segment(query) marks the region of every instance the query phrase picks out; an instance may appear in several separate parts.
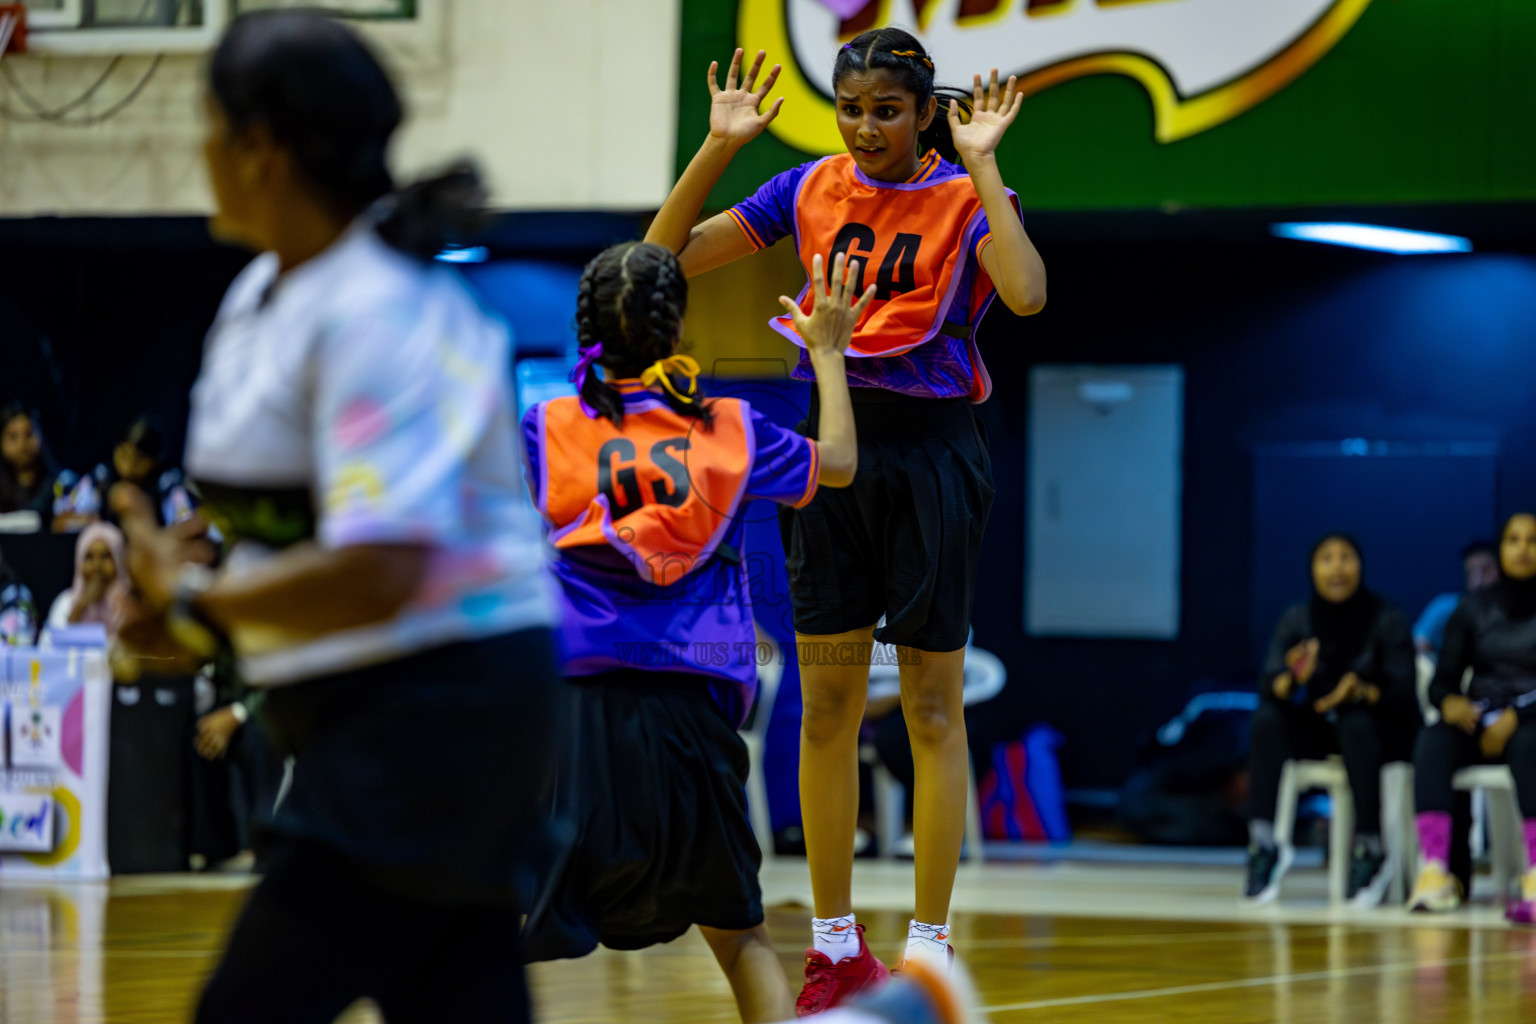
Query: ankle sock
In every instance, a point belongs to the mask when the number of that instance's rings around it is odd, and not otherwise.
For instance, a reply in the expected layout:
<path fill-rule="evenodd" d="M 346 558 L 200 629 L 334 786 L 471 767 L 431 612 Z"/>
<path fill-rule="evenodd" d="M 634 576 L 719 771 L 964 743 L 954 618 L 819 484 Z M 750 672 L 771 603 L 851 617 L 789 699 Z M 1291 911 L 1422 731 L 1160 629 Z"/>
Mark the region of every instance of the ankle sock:
<path fill-rule="evenodd" d="M 1273 822 L 1268 820 L 1254 820 L 1249 822 L 1249 828 L 1250 846 L 1261 849 L 1272 849 L 1277 845 L 1275 840 Z"/>
<path fill-rule="evenodd" d="M 826 919 L 812 918 L 813 948 L 827 957 L 833 964 L 857 956 L 860 951 L 860 939 L 856 926 L 855 915 L 851 914 L 841 917 Z"/>
<path fill-rule="evenodd" d="M 909 932 L 904 959 L 922 959 L 944 970 L 948 969 L 948 940 L 950 929 L 948 924 L 924 924 L 913 919 L 909 923 Z"/>

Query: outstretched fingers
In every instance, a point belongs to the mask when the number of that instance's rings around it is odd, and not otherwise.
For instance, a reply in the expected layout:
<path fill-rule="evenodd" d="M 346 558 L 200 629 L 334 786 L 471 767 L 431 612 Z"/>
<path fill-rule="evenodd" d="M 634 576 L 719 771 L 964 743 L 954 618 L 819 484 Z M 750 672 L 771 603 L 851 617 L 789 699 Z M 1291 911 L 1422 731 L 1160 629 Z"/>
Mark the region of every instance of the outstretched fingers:
<path fill-rule="evenodd" d="M 1005 107 L 1004 116 L 1005 123 L 1011 123 L 1016 117 L 1021 109 L 1024 99 L 1023 90 L 1017 87 L 1017 76 L 1010 76 L 1007 85 L 1007 93 L 1009 100 Z"/>
<path fill-rule="evenodd" d="M 825 278 L 823 257 L 817 253 L 813 258 L 812 273 L 812 280 L 815 298 L 818 302 L 827 291 Z"/>
<path fill-rule="evenodd" d="M 844 294 L 849 267 L 849 263 L 845 253 L 839 251 L 834 258 L 831 279 L 827 297 L 831 306 L 835 308 L 844 304 Z"/>
<path fill-rule="evenodd" d="M 709 66 L 707 79 L 709 91 L 712 98 L 721 92 L 718 82 L 718 73 L 719 61 L 712 61 Z"/>
<path fill-rule="evenodd" d="M 737 47 L 734 53 L 726 78 L 725 91 L 731 91 L 736 89 L 738 83 L 743 50 Z"/>
<path fill-rule="evenodd" d="M 756 80 L 766 56 L 766 51 L 760 50 L 756 56 L 746 76 L 742 81 L 741 85 L 742 91 L 753 92 Z"/>
<path fill-rule="evenodd" d="M 782 65 L 775 64 L 759 86 L 753 92 L 760 103 L 766 97 L 776 82 L 782 70 Z M 759 64 L 766 54 L 760 52 L 759 59 Z"/>
<path fill-rule="evenodd" d="M 867 287 L 862 295 L 854 305 L 852 310 L 856 320 L 860 317 L 876 295 L 877 289 L 876 285 L 872 284 Z"/>

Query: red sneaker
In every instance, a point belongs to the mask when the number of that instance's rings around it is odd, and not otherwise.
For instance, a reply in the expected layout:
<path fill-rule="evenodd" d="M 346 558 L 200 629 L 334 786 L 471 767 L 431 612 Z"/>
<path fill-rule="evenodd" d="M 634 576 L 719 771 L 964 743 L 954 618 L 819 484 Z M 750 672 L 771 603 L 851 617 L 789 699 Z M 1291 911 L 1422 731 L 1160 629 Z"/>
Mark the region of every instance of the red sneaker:
<path fill-rule="evenodd" d="M 860 948 L 858 955 L 833 964 L 828 957 L 812 948 L 807 950 L 805 970 L 806 981 L 796 1001 L 796 1016 L 803 1017 L 822 1012 L 845 1002 L 859 993 L 879 985 L 889 978 L 889 971 L 870 951 L 864 940 L 864 925 L 856 924 Z"/>

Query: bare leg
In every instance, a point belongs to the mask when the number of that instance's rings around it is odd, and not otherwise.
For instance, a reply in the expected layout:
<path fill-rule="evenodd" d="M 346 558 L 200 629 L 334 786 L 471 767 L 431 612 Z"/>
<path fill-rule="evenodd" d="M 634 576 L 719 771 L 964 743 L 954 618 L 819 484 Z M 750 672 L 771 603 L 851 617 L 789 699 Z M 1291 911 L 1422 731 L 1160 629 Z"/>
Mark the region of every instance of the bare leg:
<path fill-rule="evenodd" d="M 926 924 L 946 924 L 965 828 L 968 793 L 968 748 L 963 706 L 964 650 L 940 653 L 904 650 L 901 671 L 902 705 L 914 757 L 915 789 L 913 802 L 916 892 L 915 919 Z M 904 661 L 915 654 L 922 660 L 909 664 Z"/>
<path fill-rule="evenodd" d="M 800 802 L 816 918 L 835 918 L 852 913 L 851 878 L 858 803 L 858 734 L 868 695 L 869 661 L 874 626 L 842 634 L 815 636 L 796 634 L 800 652 L 803 707 L 800 755 Z M 850 655 L 863 650 L 863 660 Z"/>
<path fill-rule="evenodd" d="M 743 1024 L 769 1024 L 794 1019 L 793 995 L 781 964 L 773 948 L 765 924 L 748 931 L 726 931 L 700 926 L 700 930 L 731 986 Z"/>

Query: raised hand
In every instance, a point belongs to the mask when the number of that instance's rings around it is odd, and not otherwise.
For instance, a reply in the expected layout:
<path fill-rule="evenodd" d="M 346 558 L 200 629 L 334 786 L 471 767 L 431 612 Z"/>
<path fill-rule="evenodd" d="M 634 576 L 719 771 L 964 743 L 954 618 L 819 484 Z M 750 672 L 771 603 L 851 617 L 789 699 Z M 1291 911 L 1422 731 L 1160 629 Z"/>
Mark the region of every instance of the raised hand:
<path fill-rule="evenodd" d="M 812 276 L 812 293 L 814 300 L 812 311 L 808 316 L 790 297 L 781 296 L 780 301 L 792 317 L 797 331 L 812 355 L 842 353 L 848 346 L 855 326 L 876 293 L 876 285 L 870 285 L 855 303 L 849 304 L 849 277 L 857 280 L 860 275 L 849 267 L 844 253 L 838 253 L 834 260 L 830 286 L 825 279 L 823 257 L 818 254 L 813 257 Z"/>
<path fill-rule="evenodd" d="M 1013 122 L 1022 106 L 1023 94 L 1017 88 L 1017 76 L 1010 76 L 1004 88 L 999 88 L 997 68 L 992 68 L 989 83 L 984 93 L 981 75 L 974 75 L 974 108 L 968 123 L 961 123 L 959 103 L 951 99 L 947 115 L 954 144 L 963 161 L 968 164 L 974 159 L 984 159 L 993 155 L 1005 131 Z"/>
<path fill-rule="evenodd" d="M 730 65 L 723 90 L 717 85 L 718 62 L 712 62 L 709 68 L 708 81 L 711 98 L 709 133 L 713 137 L 737 146 L 742 145 L 754 138 L 776 117 L 783 102 L 782 98 L 776 99 L 766 113 L 759 113 L 760 106 L 774 85 L 781 69 L 776 63 L 759 85 L 757 80 L 766 56 L 765 51 L 759 51 L 747 74 L 738 87 L 743 51 L 737 48 Z"/>

